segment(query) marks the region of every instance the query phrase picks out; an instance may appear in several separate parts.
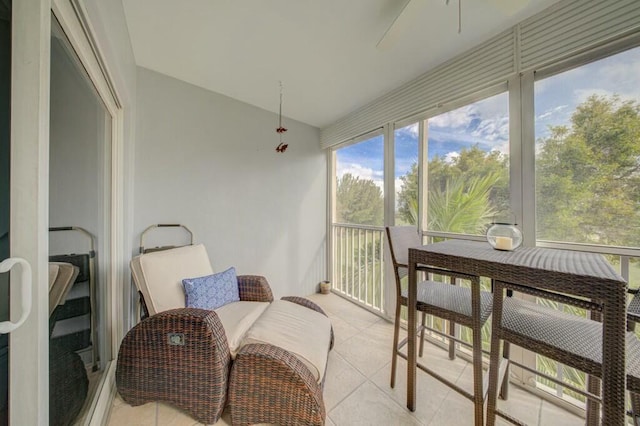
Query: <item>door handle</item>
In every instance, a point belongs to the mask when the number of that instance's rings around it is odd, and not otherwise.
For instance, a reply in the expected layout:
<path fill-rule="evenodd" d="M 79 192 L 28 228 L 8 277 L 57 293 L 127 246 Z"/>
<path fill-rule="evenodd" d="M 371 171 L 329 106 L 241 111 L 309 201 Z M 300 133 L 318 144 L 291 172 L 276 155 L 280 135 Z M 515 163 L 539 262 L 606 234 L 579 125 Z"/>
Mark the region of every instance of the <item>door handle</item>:
<path fill-rule="evenodd" d="M 30 264 L 25 259 L 16 257 L 12 258 L 8 258 L 1 262 L 0 263 L 0 273 L 7 273 L 11 268 L 17 264 L 21 264 L 21 274 L 22 298 L 21 300 L 22 314 L 20 318 L 17 322 L 5 321 L 0 323 L 0 334 L 6 334 L 12 332 L 24 323 L 29 315 L 31 310 L 32 286 L 32 272 Z"/>

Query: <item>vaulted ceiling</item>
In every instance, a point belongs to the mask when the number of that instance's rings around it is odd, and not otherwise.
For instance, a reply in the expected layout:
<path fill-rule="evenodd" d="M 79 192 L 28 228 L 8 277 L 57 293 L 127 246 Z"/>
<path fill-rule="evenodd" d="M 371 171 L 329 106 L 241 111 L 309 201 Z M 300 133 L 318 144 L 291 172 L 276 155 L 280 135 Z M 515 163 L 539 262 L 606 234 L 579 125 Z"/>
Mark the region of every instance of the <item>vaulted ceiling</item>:
<path fill-rule="evenodd" d="M 134 53 L 138 65 L 273 112 L 278 112 L 281 80 L 284 94 L 283 114 L 287 117 L 321 128 L 453 57 L 501 32 L 559 0 L 449 0 L 385 0 L 123 0 L 124 7 Z M 461 2 L 461 32 L 457 33 L 459 2 Z"/>

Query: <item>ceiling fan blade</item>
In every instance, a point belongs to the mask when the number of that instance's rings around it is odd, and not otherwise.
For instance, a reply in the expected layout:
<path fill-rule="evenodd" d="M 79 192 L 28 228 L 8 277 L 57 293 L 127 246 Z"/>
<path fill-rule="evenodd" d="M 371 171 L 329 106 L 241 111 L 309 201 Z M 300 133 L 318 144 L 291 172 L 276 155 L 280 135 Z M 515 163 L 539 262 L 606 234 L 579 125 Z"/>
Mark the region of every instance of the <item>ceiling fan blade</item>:
<path fill-rule="evenodd" d="M 411 27 L 411 22 L 419 15 L 418 11 L 424 0 L 408 0 L 383 35 L 376 45 L 377 48 L 383 50 L 390 47 L 397 39 L 400 34 L 407 28 Z"/>

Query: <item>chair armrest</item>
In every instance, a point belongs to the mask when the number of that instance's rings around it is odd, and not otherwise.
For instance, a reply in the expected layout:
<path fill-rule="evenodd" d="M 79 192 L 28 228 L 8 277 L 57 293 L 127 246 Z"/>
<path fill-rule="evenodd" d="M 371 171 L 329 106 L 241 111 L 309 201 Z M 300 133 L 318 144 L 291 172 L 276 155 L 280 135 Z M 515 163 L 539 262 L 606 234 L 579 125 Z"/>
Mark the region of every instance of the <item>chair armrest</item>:
<path fill-rule="evenodd" d="M 117 388 L 124 401 L 134 406 L 154 401 L 167 402 L 191 414 L 196 420 L 208 424 L 215 423 L 220 417 L 225 404 L 231 360 L 230 352 L 225 332 L 221 322 L 214 311 L 190 308 L 180 308 L 153 315 L 139 323 L 129 331 L 123 340 L 118 353 L 116 373 L 116 382 Z"/>
<path fill-rule="evenodd" d="M 326 316 L 328 316 L 321 307 L 312 301 L 308 299 L 303 297 L 293 296 L 286 296 L 281 298 L 281 300 L 289 301 L 316 311 Z"/>
<path fill-rule="evenodd" d="M 273 294 L 266 278 L 262 276 L 250 275 L 241 275 L 237 276 L 238 282 L 240 301 L 273 302 Z"/>

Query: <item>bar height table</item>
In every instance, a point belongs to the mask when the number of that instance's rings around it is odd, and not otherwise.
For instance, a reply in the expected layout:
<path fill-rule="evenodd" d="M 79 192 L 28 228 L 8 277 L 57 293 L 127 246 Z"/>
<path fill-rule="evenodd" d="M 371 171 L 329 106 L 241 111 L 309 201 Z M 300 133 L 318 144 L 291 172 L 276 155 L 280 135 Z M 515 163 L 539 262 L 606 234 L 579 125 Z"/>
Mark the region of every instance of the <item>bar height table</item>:
<path fill-rule="evenodd" d="M 535 247 L 521 247 L 513 251 L 499 251 L 484 242 L 457 240 L 449 240 L 442 242 L 409 249 L 409 273 L 408 306 L 416 306 L 417 273 L 416 266 L 420 264 L 498 280 L 529 287 L 573 294 L 600 301 L 603 306 L 603 330 L 602 353 L 603 357 L 602 384 L 603 425 L 625 425 L 625 354 L 626 296 L 627 284 L 601 254 Z M 407 408 L 414 412 L 416 399 L 416 310 L 408 308 L 408 339 Z"/>

